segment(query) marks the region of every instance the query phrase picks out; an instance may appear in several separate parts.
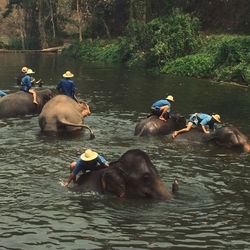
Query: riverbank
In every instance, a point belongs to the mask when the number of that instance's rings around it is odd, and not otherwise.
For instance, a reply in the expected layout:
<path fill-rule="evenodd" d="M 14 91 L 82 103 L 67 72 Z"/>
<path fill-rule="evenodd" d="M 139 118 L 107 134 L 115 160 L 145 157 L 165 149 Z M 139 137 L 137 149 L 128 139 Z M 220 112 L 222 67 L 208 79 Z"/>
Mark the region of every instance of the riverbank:
<path fill-rule="evenodd" d="M 4 49 L 0 49 L 0 53 L 61 53 L 63 49 L 69 48 L 68 47 L 72 44 L 70 43 L 65 43 L 61 46 L 58 46 L 44 49 L 38 50 L 14 50 Z"/>
<path fill-rule="evenodd" d="M 132 45 L 128 43 L 127 38 L 121 38 L 110 41 L 111 40 L 102 40 L 98 39 L 94 40 L 86 40 L 81 43 L 77 42 L 62 51 L 63 55 L 69 55 L 85 61 L 97 61 L 109 63 L 120 63 L 131 68 L 142 68 L 152 70 L 156 70 L 162 73 L 191 77 L 209 79 L 218 82 L 227 82 L 235 85 L 250 86 L 250 36 L 228 35 L 212 35 L 210 36 L 202 36 L 199 47 L 195 53 L 167 60 L 161 60 L 161 63 L 152 63 L 152 58 L 154 56 L 149 49 L 147 51 L 139 48 L 131 49 Z"/>

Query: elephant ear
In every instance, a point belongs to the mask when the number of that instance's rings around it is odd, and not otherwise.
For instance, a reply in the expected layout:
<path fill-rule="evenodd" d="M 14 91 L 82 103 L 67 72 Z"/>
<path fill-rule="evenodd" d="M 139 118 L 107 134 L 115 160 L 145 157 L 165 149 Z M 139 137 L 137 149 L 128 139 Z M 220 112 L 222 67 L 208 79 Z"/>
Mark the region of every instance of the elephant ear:
<path fill-rule="evenodd" d="M 126 187 L 125 182 L 123 177 L 117 170 L 112 168 L 113 169 L 109 169 L 103 174 L 101 182 L 102 186 L 102 188 L 106 191 L 114 194 L 120 197 L 124 197 L 126 193 Z"/>

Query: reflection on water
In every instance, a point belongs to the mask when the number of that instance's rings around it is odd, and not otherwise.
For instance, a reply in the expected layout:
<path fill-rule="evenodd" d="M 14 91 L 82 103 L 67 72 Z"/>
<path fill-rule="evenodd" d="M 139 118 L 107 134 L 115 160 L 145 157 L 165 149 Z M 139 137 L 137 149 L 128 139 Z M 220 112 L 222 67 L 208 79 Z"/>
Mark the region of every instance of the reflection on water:
<path fill-rule="evenodd" d="M 149 249 L 180 249 L 184 248 L 195 249 L 250 249 L 249 230 L 250 218 L 249 214 L 250 204 L 250 156 L 242 153 L 216 149 L 197 144 L 175 143 L 169 136 L 150 138 L 138 138 L 133 136 L 136 121 L 145 117 L 152 102 L 168 94 L 173 94 L 176 100 L 174 108 L 185 115 L 197 111 L 220 113 L 224 123 L 232 123 L 250 137 L 250 119 L 249 115 L 250 95 L 248 90 L 229 86 L 212 84 L 206 81 L 150 75 L 128 71 L 124 69 L 93 65 L 81 65 L 74 60 L 57 55 L 23 54 L 0 54 L 2 63 L 0 89 L 9 92 L 17 91 L 13 78 L 22 66 L 27 65 L 36 71 L 37 77 L 43 79 L 46 87 L 54 89 L 61 76 L 67 70 L 74 72 L 79 97 L 89 103 L 93 114 L 84 120 L 94 131 L 97 139 L 89 140 L 89 131 L 81 131 L 71 136 L 65 134 L 49 136 L 41 133 L 37 116 L 28 116 L 0 120 L 0 159 L 1 163 L 0 178 L 1 213 L 0 236 L 0 249 L 7 249 Z M 77 158 L 87 147 L 95 149 L 110 161 L 116 160 L 129 149 L 139 148 L 147 152 L 158 170 L 164 184 L 170 191 L 172 182 L 176 177 L 180 183 L 180 191 L 169 201 L 161 201 L 138 199 L 122 199 L 90 193 L 85 194 L 73 192 L 61 185 L 69 176 L 69 163 Z"/>

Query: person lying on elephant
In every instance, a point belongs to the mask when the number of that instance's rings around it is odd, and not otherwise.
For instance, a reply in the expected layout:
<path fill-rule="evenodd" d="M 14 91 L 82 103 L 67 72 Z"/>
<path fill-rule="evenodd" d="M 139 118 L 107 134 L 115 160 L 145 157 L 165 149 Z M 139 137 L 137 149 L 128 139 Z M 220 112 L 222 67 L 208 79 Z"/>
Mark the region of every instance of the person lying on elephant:
<path fill-rule="evenodd" d="M 22 67 L 21 71 L 17 78 L 17 85 L 20 86 L 22 82 L 23 76 L 24 78 L 26 74 L 28 69 L 27 67 Z"/>
<path fill-rule="evenodd" d="M 56 89 L 62 92 L 60 93 L 68 96 L 75 100 L 77 103 L 78 101 L 75 96 L 76 89 L 76 85 L 74 81 L 70 78 L 74 77 L 74 73 L 73 75 L 70 71 L 65 71 L 67 72 L 63 74 L 63 80 L 62 78 L 58 84 Z"/>
<path fill-rule="evenodd" d="M 0 98 L 7 95 L 5 92 L 1 91 L 0 92 Z"/>
<path fill-rule="evenodd" d="M 73 179 L 74 184 L 75 182 L 76 184 L 76 176 L 79 171 L 86 172 L 87 170 L 91 171 L 96 170 L 100 167 L 103 166 L 107 167 L 110 165 L 109 164 L 105 159 L 105 158 L 100 155 L 96 152 L 91 150 L 92 149 L 87 149 L 78 159 L 78 160 L 71 163 L 70 166 L 70 175 L 67 182 L 63 185 L 66 186 L 68 186 Z"/>
<path fill-rule="evenodd" d="M 199 126 L 200 125 L 204 133 L 208 134 L 210 133 L 209 129 L 210 130 L 213 131 L 214 129 L 214 123 L 220 123 L 220 115 L 216 114 L 215 114 L 211 116 L 207 114 L 199 113 L 194 113 L 196 114 L 192 114 L 189 119 L 186 128 L 176 131 L 173 132 L 172 137 L 174 138 L 180 133 L 186 132 L 190 131 L 193 125 Z M 206 125 L 210 126 L 208 131 L 206 128 Z"/>
<path fill-rule="evenodd" d="M 25 92 L 31 93 L 33 96 L 33 103 L 38 104 L 36 91 L 32 88 L 31 79 L 31 75 L 35 73 L 35 72 L 32 71 L 32 69 L 28 69 L 25 76 L 22 79 L 21 86 L 21 90 Z"/>
<path fill-rule="evenodd" d="M 158 116 L 160 120 L 166 121 L 169 117 L 169 113 L 171 110 L 171 103 L 175 101 L 174 100 L 173 96 L 169 95 L 164 99 L 159 100 L 152 104 L 151 109 L 151 114 Z"/>

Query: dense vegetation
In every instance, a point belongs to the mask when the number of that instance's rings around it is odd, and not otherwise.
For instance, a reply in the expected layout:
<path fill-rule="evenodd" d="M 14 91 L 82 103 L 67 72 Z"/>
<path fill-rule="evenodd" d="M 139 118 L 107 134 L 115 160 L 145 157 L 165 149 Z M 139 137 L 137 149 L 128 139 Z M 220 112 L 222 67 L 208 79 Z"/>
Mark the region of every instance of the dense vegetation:
<path fill-rule="evenodd" d="M 71 47 L 62 52 L 66 55 L 71 55 L 83 60 L 100 61 L 111 63 L 122 63 L 129 67 L 154 69 L 164 73 L 176 74 L 186 76 L 202 77 L 225 81 L 234 81 L 245 84 L 250 84 L 250 33 L 250 0 L 125 0 L 9 0 L 3 15 L 6 19 L 15 13 L 18 20 L 15 27 L 19 36 L 11 37 L 7 48 L 22 49 L 39 49 L 62 44 L 65 39 L 76 40 Z"/>

